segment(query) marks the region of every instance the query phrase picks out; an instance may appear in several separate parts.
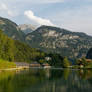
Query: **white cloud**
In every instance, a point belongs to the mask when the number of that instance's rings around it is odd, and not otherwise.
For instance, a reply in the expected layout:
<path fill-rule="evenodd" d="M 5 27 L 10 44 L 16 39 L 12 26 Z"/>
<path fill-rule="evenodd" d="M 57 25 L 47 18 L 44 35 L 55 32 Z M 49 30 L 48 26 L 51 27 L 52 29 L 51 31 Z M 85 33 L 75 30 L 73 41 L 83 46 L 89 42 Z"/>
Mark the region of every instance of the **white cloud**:
<path fill-rule="evenodd" d="M 34 15 L 34 14 L 30 9 L 29 11 L 25 11 L 24 14 L 25 15 L 31 20 L 35 22 L 40 25 L 47 25 L 54 26 L 54 25 L 50 20 L 39 17 Z"/>

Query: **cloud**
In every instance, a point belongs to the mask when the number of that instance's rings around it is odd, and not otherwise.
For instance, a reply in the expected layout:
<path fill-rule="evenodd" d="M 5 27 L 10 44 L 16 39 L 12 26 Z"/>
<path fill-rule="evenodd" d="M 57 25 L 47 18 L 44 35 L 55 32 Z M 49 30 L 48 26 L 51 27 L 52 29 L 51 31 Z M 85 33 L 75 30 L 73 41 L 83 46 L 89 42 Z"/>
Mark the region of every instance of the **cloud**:
<path fill-rule="evenodd" d="M 15 16 L 13 12 L 9 10 L 8 9 L 7 13 L 10 17 L 14 17 Z"/>
<path fill-rule="evenodd" d="M 0 6 L 0 12 L 4 14 L 10 16 L 8 17 L 12 17 L 16 16 L 15 12 L 10 9 L 9 8 L 5 3 L 1 3 Z"/>
<path fill-rule="evenodd" d="M 7 10 L 8 9 L 6 5 L 3 3 L 1 3 L 0 6 L 0 10 Z"/>
<path fill-rule="evenodd" d="M 62 3 L 66 0 L 38 0 L 39 3 L 58 3 L 62 2 Z"/>
<path fill-rule="evenodd" d="M 10 0 L 6 0 L 10 3 L 22 3 L 20 2 L 25 3 L 37 4 L 41 4 L 54 3 L 62 3 L 67 0 L 14 0 L 16 1 Z"/>
<path fill-rule="evenodd" d="M 54 26 L 54 25 L 50 20 L 39 17 L 34 15 L 34 14 L 30 9 L 29 11 L 25 11 L 24 14 L 25 15 L 31 20 L 35 22 L 40 25 L 47 25 Z"/>

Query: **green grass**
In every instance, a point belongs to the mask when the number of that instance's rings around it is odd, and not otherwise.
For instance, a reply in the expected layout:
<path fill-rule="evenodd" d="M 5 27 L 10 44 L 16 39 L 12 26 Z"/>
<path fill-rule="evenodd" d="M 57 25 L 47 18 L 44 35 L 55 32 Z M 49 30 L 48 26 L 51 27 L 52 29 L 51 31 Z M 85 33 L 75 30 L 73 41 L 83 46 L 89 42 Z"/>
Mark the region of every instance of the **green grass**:
<path fill-rule="evenodd" d="M 87 65 L 82 68 L 78 65 L 73 65 L 72 68 L 75 69 L 89 69 L 87 68 L 92 69 L 92 63 L 91 63 Z"/>
<path fill-rule="evenodd" d="M 91 63 L 86 66 L 85 67 L 85 68 L 89 68 L 92 69 L 92 63 Z"/>
<path fill-rule="evenodd" d="M 16 67 L 16 64 L 14 62 L 10 62 L 2 59 L 0 59 L 0 69 L 3 69 L 14 68 Z"/>

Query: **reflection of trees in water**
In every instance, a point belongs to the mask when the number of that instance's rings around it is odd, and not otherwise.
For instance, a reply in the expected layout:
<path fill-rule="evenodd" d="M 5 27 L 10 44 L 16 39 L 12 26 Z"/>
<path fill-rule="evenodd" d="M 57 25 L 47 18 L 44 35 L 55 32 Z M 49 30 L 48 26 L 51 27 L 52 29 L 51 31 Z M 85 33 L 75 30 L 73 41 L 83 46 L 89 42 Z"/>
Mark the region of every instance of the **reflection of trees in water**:
<path fill-rule="evenodd" d="M 0 92 L 90 92 L 91 89 L 92 91 L 92 71 L 88 70 L 84 71 L 85 70 L 80 70 L 76 71 L 67 69 L 61 70 L 45 69 L 31 69 L 29 70 L 25 70 L 18 73 L 12 72 L 7 72 L 0 74 L 1 75 L 0 78 Z"/>
<path fill-rule="evenodd" d="M 78 74 L 81 78 L 86 80 L 92 78 L 92 70 L 90 69 L 83 69 L 85 70 L 81 69 L 79 72 L 78 70 Z"/>
<path fill-rule="evenodd" d="M 56 69 L 54 70 L 50 70 L 50 80 L 62 79 L 60 78 L 65 77 L 63 78 L 67 80 L 67 78 L 68 78 L 70 74 L 70 70 L 68 69 L 60 70 Z"/>
<path fill-rule="evenodd" d="M 92 69 L 84 69 L 86 70 L 81 69 L 77 74 L 79 75 L 82 80 L 84 80 L 88 81 L 91 86 L 92 84 Z"/>
<path fill-rule="evenodd" d="M 80 71 L 82 70 L 78 71 L 80 70 L 76 71 L 72 71 L 72 73 L 70 70 L 66 69 L 64 71 L 60 70 L 62 71 L 55 70 L 54 72 L 52 69 L 50 78 L 51 81 L 51 77 L 53 79 L 51 82 L 50 80 L 49 87 L 50 88 L 53 90 L 51 92 L 92 92 L 89 90 L 92 90 L 92 89 L 91 85 L 89 81 L 83 78 L 85 76 L 90 76 L 91 79 L 90 72 L 92 74 L 90 71 Z M 77 74 L 80 72 L 84 72 L 84 76 L 83 77 L 79 77 L 82 76 Z M 46 88 L 46 86 L 45 84 L 43 87 L 43 89 L 45 85 Z M 47 87 L 48 89 L 48 84 Z M 49 92 L 51 91 L 47 91 Z"/>
<path fill-rule="evenodd" d="M 11 79 L 12 81 L 15 73 L 15 71 L 13 71 L 7 72 L 9 71 L 5 72 L 0 72 L 0 92 L 13 92 L 14 89 L 12 88 Z"/>

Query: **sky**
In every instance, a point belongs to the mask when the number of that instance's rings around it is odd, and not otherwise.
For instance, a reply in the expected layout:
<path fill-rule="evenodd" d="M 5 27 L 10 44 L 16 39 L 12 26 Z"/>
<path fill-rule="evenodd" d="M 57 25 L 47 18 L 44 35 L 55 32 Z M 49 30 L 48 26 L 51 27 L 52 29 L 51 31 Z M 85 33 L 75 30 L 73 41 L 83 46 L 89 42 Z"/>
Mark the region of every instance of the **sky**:
<path fill-rule="evenodd" d="M 92 35 L 92 0 L 0 0 L 0 16 L 3 17 L 8 18 L 17 23 L 18 24 L 28 24 L 39 25 L 39 26 L 43 25 L 47 25 L 59 27 L 70 30 L 70 31 L 77 32 L 84 32 L 88 34 L 88 35 Z"/>

